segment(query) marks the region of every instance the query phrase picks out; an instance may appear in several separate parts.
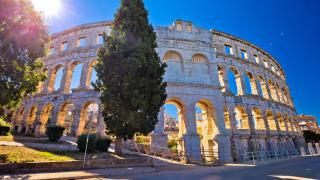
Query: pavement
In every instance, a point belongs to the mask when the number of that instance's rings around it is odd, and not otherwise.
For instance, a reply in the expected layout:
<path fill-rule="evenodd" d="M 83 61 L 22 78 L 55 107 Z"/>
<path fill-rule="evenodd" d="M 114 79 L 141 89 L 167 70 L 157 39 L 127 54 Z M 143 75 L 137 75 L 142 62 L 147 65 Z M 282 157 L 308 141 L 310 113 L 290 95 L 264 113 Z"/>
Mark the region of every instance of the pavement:
<path fill-rule="evenodd" d="M 303 180 L 320 180 L 320 157 L 305 157 L 297 159 L 270 161 L 263 163 L 259 163 L 255 166 L 246 166 L 239 164 L 229 164 L 225 166 L 188 166 L 188 169 L 184 166 L 176 166 L 168 165 L 165 169 L 156 167 L 119 168 L 97 169 L 80 171 L 58 172 L 45 173 L 25 174 L 5 175 L 0 177 L 0 179 L 117 179 L 140 180 L 169 180 L 174 179 L 189 180 L 202 180 L 200 179 L 209 180 L 221 180 L 225 179 L 230 180 L 255 180 L 280 179 Z"/>

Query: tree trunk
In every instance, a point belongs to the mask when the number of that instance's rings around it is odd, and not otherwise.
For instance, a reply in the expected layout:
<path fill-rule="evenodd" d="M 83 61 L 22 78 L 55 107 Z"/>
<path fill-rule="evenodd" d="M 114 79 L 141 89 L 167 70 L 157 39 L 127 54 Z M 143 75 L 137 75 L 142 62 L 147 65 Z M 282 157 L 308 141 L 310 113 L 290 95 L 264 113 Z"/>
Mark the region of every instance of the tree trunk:
<path fill-rule="evenodd" d="M 119 136 L 116 136 L 115 149 L 115 151 L 116 155 L 121 156 L 122 154 L 122 142 L 123 138 Z"/>

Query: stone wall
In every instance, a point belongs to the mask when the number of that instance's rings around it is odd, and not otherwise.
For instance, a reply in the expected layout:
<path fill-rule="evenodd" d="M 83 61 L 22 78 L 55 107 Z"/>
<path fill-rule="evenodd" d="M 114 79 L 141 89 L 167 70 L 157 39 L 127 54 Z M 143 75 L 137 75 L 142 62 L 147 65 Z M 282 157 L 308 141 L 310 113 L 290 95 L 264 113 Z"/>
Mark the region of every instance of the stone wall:
<path fill-rule="evenodd" d="M 168 67 L 165 74 L 165 80 L 168 84 L 166 104 L 174 104 L 179 110 L 179 149 L 194 154 L 195 158 L 201 159 L 201 152 L 218 150 L 219 158 L 222 163 L 240 159 L 243 151 L 271 150 L 285 148 L 298 148 L 301 138 L 293 118 L 296 114 L 289 88 L 286 84 L 284 71 L 272 56 L 249 42 L 219 31 L 202 29 L 195 26 L 190 22 L 182 21 L 176 21 L 173 26 L 163 27 L 155 27 L 158 45 L 157 52 L 162 61 L 167 63 Z M 44 58 L 45 65 L 44 72 L 48 72 L 48 81 L 40 84 L 38 93 L 25 98 L 20 108 L 17 109 L 13 118 L 13 130 L 23 133 L 33 133 L 37 136 L 43 135 L 47 124 L 66 124 L 67 114 L 72 110 L 71 135 L 78 135 L 84 132 L 85 125 L 88 120 L 88 108 L 91 103 L 100 106 L 99 93 L 94 91 L 90 86 L 90 82 L 97 52 L 101 44 L 101 36 L 103 32 L 110 34 L 110 22 L 101 22 L 79 26 L 53 35 L 49 45 L 50 55 Z M 152 144 L 167 147 L 167 136 L 164 132 L 164 107 L 159 114 L 159 121 L 152 135 Z M 82 71 L 78 88 L 69 90 L 74 69 L 78 64 L 82 64 Z M 201 135 L 197 130 L 195 106 L 201 107 L 204 123 Z M 103 136 L 105 127 L 101 113 L 98 110 L 97 121 L 97 133 Z M 63 68 L 63 74 L 59 89 L 53 89 L 58 73 Z M 236 87 L 236 91 L 230 87 L 233 83 Z"/>

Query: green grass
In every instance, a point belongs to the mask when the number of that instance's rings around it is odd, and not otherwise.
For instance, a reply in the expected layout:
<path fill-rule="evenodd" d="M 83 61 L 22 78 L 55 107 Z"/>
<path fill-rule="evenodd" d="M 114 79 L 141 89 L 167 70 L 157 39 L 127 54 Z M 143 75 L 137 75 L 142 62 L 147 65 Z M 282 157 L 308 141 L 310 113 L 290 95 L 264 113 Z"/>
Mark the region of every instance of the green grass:
<path fill-rule="evenodd" d="M 83 160 L 84 154 L 84 153 L 77 151 L 53 151 L 43 150 L 25 147 L 4 146 L 0 146 L 0 163 L 12 163 L 33 162 L 53 162 L 62 161 L 79 160 Z M 95 152 L 97 153 L 92 153 L 88 154 L 87 159 L 100 159 L 115 158 L 109 153 L 105 153 Z"/>

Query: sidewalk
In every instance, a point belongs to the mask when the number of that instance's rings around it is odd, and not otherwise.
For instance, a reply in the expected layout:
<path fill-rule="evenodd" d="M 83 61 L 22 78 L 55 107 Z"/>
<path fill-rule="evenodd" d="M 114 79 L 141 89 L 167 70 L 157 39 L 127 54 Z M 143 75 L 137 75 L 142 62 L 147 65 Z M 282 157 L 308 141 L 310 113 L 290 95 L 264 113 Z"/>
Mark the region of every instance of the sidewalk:
<path fill-rule="evenodd" d="M 0 174 L 0 179 L 7 179 L 5 180 L 14 179 L 35 179 L 39 180 L 56 179 L 85 179 L 90 178 L 105 177 L 124 176 L 140 174 L 156 172 L 156 169 L 151 167 L 134 167 L 132 168 L 118 168 L 96 169 L 91 170 L 75 171 L 59 172 L 43 173 L 23 174 L 1 175 Z"/>

